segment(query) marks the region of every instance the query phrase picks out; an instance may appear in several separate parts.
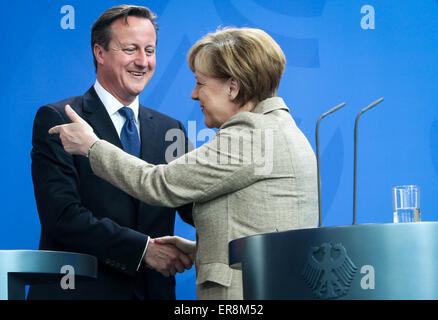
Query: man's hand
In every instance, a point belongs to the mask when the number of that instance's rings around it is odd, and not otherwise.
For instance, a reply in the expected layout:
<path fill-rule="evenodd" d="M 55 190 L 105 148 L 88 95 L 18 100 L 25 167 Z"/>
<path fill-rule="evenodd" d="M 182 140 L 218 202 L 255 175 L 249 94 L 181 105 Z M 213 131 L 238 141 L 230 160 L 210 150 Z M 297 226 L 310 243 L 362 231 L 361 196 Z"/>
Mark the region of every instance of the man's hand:
<path fill-rule="evenodd" d="M 196 249 L 196 242 L 177 236 L 163 236 L 165 237 L 155 238 L 154 241 L 157 244 L 169 244 L 173 245 L 186 254 L 190 257 L 192 261 L 195 261 Z"/>
<path fill-rule="evenodd" d="M 77 154 L 86 156 L 88 155 L 88 151 L 92 144 L 99 139 L 94 133 L 92 127 L 84 120 L 68 105 L 66 105 L 65 110 L 67 116 L 71 119 L 72 123 L 68 124 L 60 125 L 53 127 L 49 130 L 49 134 L 59 134 L 62 143 L 64 148 L 68 153 L 73 154 Z"/>
<path fill-rule="evenodd" d="M 174 276 L 176 272 L 183 273 L 187 268 L 187 270 L 191 268 L 193 264 L 193 260 L 188 256 L 176 247 L 170 244 L 159 244 L 155 243 L 155 239 L 150 239 L 144 258 L 147 266 L 159 272 L 163 275 L 167 277 L 170 275 Z"/>

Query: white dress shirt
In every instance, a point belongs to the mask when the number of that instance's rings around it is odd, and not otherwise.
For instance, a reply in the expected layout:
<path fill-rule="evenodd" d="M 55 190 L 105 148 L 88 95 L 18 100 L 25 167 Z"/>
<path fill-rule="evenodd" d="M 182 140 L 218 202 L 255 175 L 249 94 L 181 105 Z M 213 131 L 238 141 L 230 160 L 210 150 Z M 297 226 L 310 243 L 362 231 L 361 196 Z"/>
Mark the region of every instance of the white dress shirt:
<path fill-rule="evenodd" d="M 127 119 L 118 112 L 120 108 L 125 106 L 119 101 L 103 87 L 96 78 L 94 88 L 99 98 L 102 102 L 108 113 L 120 138 L 121 132 L 124 125 Z M 135 100 L 131 104 L 126 106 L 132 109 L 134 113 L 134 117 L 136 126 L 138 131 L 139 139 L 140 137 L 140 133 L 139 110 L 139 100 L 138 95 Z M 150 237 L 148 236 L 145 248 L 143 253 L 142 258 L 139 263 L 137 269 L 138 270 L 140 266 L 147 249 Z"/>
<path fill-rule="evenodd" d="M 105 89 L 104 89 L 97 79 L 94 85 L 95 91 L 105 107 L 114 125 L 120 138 L 122 128 L 127 119 L 118 112 L 124 105 Z M 126 106 L 132 109 L 134 113 L 135 122 L 138 132 L 140 138 L 140 133 L 139 126 L 140 128 L 139 117 L 139 100 L 138 95 L 135 100 L 131 104 Z"/>

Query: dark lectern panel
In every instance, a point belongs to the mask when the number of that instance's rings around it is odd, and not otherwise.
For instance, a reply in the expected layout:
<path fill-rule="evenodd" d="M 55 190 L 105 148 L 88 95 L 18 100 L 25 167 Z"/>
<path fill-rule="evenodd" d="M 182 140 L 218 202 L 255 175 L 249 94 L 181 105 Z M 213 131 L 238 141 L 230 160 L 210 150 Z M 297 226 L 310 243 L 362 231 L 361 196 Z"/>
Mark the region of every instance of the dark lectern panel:
<path fill-rule="evenodd" d="M 438 222 L 421 222 L 419 223 L 384 224 L 369 224 L 296 230 L 251 236 L 230 242 L 230 266 L 243 269 L 244 299 L 438 299 Z"/>

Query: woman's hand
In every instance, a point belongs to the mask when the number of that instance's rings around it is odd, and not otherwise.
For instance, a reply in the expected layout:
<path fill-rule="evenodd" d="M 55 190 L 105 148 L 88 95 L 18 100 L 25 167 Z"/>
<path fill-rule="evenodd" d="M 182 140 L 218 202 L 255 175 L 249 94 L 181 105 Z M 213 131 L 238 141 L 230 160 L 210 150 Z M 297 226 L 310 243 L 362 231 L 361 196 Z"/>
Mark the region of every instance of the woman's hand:
<path fill-rule="evenodd" d="M 196 242 L 177 236 L 166 236 L 162 237 L 153 239 L 155 243 L 160 244 L 171 244 L 173 245 L 186 254 L 191 258 L 193 262 L 195 261 L 196 249 Z"/>
<path fill-rule="evenodd" d="M 60 125 L 53 127 L 49 130 L 49 134 L 59 134 L 62 144 L 64 148 L 68 153 L 73 154 L 79 155 L 88 156 L 88 151 L 92 144 L 100 139 L 94 134 L 92 127 L 84 120 L 68 105 L 65 106 L 65 111 L 67 115 L 73 122 L 69 124 Z"/>

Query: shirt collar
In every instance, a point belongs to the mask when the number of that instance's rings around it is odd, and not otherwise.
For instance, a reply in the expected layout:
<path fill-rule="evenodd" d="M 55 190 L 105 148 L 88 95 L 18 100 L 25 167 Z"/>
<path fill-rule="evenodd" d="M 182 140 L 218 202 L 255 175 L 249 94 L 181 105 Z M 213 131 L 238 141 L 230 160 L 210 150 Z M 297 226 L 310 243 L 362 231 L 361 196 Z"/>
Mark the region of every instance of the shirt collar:
<path fill-rule="evenodd" d="M 97 79 L 94 85 L 95 91 L 105 107 L 109 115 L 112 116 L 117 113 L 119 109 L 125 106 L 119 101 L 102 86 Z M 139 107 L 139 100 L 138 95 L 131 104 L 126 106 L 133 110 L 135 119 L 138 119 Z"/>

